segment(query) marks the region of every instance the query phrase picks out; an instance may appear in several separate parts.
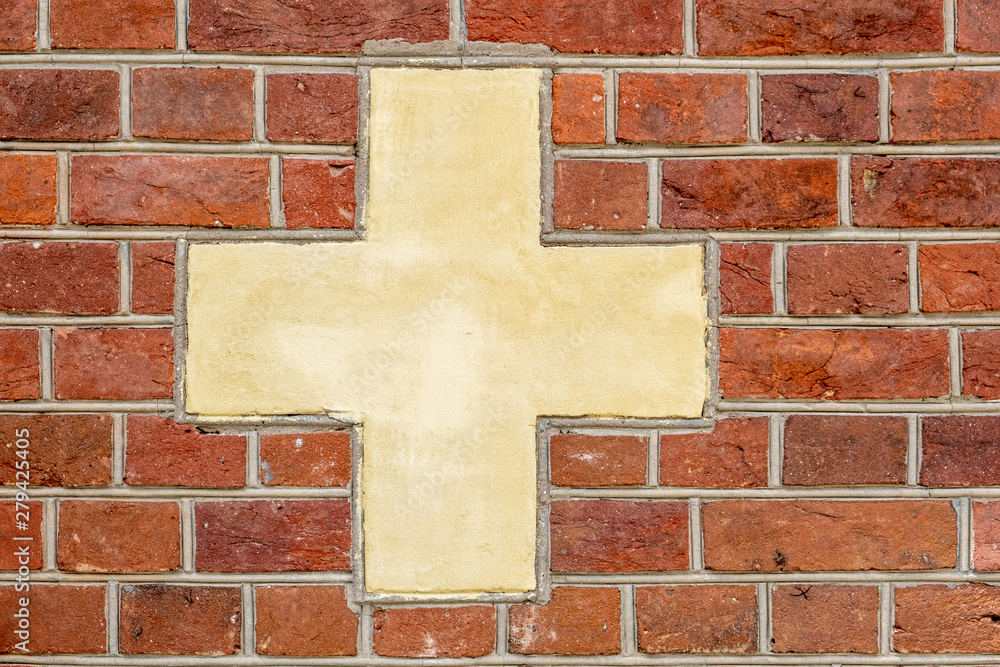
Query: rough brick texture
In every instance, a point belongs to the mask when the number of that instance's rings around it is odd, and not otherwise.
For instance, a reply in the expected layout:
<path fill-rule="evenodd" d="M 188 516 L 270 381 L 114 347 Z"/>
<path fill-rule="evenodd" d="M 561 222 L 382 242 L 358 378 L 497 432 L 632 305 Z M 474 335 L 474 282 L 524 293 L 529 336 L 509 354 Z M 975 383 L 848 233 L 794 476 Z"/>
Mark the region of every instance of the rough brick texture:
<path fill-rule="evenodd" d="M 175 276 L 175 244 L 170 242 L 131 243 L 131 265 L 132 275 L 131 312 L 141 314 L 168 314 L 173 312 Z"/>
<path fill-rule="evenodd" d="M 180 508 L 176 502 L 115 502 L 62 500 L 59 505 L 59 527 L 57 553 L 59 569 L 76 572 L 162 572 L 179 569 L 180 565 Z"/>
<path fill-rule="evenodd" d="M 5 12 L 0 17 L 0 51 L 31 51 L 35 46 L 35 40 L 37 16 L 36 0 L 11 0 L 4 5 Z"/>
<path fill-rule="evenodd" d="M 510 652 L 518 654 L 607 655 L 618 653 L 621 647 L 621 596 L 618 588 L 580 588 L 558 587 L 553 589 L 548 605 L 529 603 L 512 606 L 509 611 Z"/>
<path fill-rule="evenodd" d="M 647 478 L 646 474 L 648 438 L 624 435 L 614 436 L 610 435 L 600 436 L 567 433 L 551 435 L 549 449 L 552 483 L 557 486 L 572 487 L 604 487 L 645 485 Z"/>
<path fill-rule="evenodd" d="M 886 314 L 907 312 L 909 305 L 907 247 L 901 244 L 846 244 L 793 245 L 788 247 L 786 263 L 787 271 L 788 309 L 791 314 Z"/>
<path fill-rule="evenodd" d="M 260 435 L 260 479 L 266 485 L 291 486 L 344 487 L 351 481 L 351 443 L 350 434 L 346 432 L 312 432 L 314 433 Z"/>
<path fill-rule="evenodd" d="M 120 400 L 171 398 L 173 386 L 173 345 L 172 331 L 168 329 L 137 329 L 58 329 L 53 334 L 54 350 L 55 394 L 58 399 Z"/>
<path fill-rule="evenodd" d="M 925 417 L 922 421 L 922 452 L 920 476 L 920 483 L 926 486 L 989 486 L 1000 485 L 1000 452 L 996 446 L 1000 433 L 1000 416 L 945 416 L 941 417 Z"/>
<path fill-rule="evenodd" d="M 852 586 L 797 584 L 773 586 L 772 594 L 772 614 L 773 650 L 777 653 L 856 653 L 873 654 L 878 652 L 878 626 L 879 592 L 875 586 Z"/>
<path fill-rule="evenodd" d="M 773 251 L 773 245 L 758 243 L 728 243 L 720 245 L 720 291 L 721 311 L 726 314 L 752 314 L 769 313 L 774 310 L 774 301 L 771 283 Z"/>
<path fill-rule="evenodd" d="M 921 309 L 925 312 L 967 312 L 1000 310 L 1000 243 L 959 243 L 958 244 L 920 245 L 919 260 L 921 291 Z"/>
<path fill-rule="evenodd" d="M 984 330 L 982 331 L 962 331 L 961 336 L 962 358 L 962 374 L 963 380 L 962 393 L 988 400 L 1000 400 L 1000 330 Z"/>
<path fill-rule="evenodd" d="M 276 656 L 356 656 L 359 624 L 357 615 L 348 608 L 344 587 L 337 586 L 257 586 L 256 591 L 256 650 L 259 655 Z"/>
<path fill-rule="evenodd" d="M 47 225 L 55 223 L 56 201 L 56 182 L 57 160 L 54 155 L 44 155 L 10 154 L 0 154 L 0 224 L 22 224 Z"/>
<path fill-rule="evenodd" d="M 1000 72 L 948 70 L 942 71 L 892 72 L 892 140 L 896 142 L 994 140 L 1000 138 L 1000 121 L 993 112 L 1000 89 Z"/>
<path fill-rule="evenodd" d="M 294 160 L 284 159 L 282 163 L 284 213 L 287 228 L 352 228 L 355 223 L 355 163 L 351 160 Z"/>
<path fill-rule="evenodd" d="M 757 651 L 758 625 L 756 587 L 741 585 L 707 586 L 638 587 L 636 591 L 636 608 L 639 651 L 645 653 L 752 653 Z"/>
<path fill-rule="evenodd" d="M 129 416 L 127 423 L 127 434 L 125 480 L 128 484 L 203 487 L 240 487 L 244 485 L 246 474 L 246 451 L 247 441 L 245 436 L 205 434 L 190 426 L 177 423 L 159 416 Z"/>
<path fill-rule="evenodd" d="M 1000 6 L 990 0 L 957 0 L 957 33 L 956 46 L 959 51 L 985 52 L 994 53 L 1000 52 Z"/>
<path fill-rule="evenodd" d="M 783 444 L 784 456 L 782 468 L 782 484 L 810 486 L 862 484 L 903 484 L 906 480 L 908 437 L 908 423 L 906 417 L 882 416 L 791 415 L 785 422 Z"/>
<path fill-rule="evenodd" d="M 0 311 L 81 314 L 110 314 L 119 311 L 118 245 L 114 243 L 31 243 L 0 243 Z"/>
<path fill-rule="evenodd" d="M 0 415 L 0 484 L 9 485 L 15 484 L 16 457 L 18 432 L 27 430 L 30 486 L 60 487 L 101 486 L 111 483 L 112 421 L 111 415 Z"/>
<path fill-rule="evenodd" d="M 1000 636 L 994 630 L 995 618 L 1000 617 L 1000 588 L 984 584 L 967 584 L 963 585 L 927 585 L 895 588 L 895 610 L 892 642 L 894 650 L 903 653 L 1000 653 Z"/>
<path fill-rule="evenodd" d="M 33 582 L 30 586 L 30 635 L 28 647 L 32 654 L 75 654 L 104 653 L 107 649 L 105 611 L 105 585 L 46 584 Z M 0 589 L 0 605 L 7 613 L 0 615 L 0 653 L 11 655 L 23 654 L 15 648 L 15 643 L 21 641 L 13 632 L 18 626 L 13 614 L 19 607 L 18 600 L 26 594 L 22 591 L 16 591 L 14 585 L 2 585 Z"/>
<path fill-rule="evenodd" d="M 17 571 L 26 566 L 31 570 L 41 569 L 44 565 L 43 551 L 45 544 L 44 530 L 46 521 L 41 501 L 29 501 L 1 500 L 0 505 L 0 512 L 4 512 L 10 519 L 0 525 L 0 544 L 4 550 L 0 554 L 0 570 Z M 27 525 L 26 530 L 16 521 L 24 521 Z M 27 546 L 27 553 L 23 550 Z"/>
<path fill-rule="evenodd" d="M 646 165 L 642 163 L 627 163 L 600 161 L 556 161 L 555 169 L 554 226 L 565 229 L 638 230 L 646 226 L 648 217 L 647 211 L 648 182 Z"/>
<path fill-rule="evenodd" d="M 390 657 L 431 658 L 470 658 L 486 656 L 494 650 L 496 635 L 496 610 L 491 606 L 469 606 L 465 607 L 441 607 L 409 609 L 376 609 L 374 613 L 374 650 L 377 655 Z"/>
<path fill-rule="evenodd" d="M 119 74 L 115 71 L 80 69 L 55 69 L 15 70 L 0 70 L 0 107 L 4 112 L 0 117 L 0 139 L 57 140 L 104 140 L 116 137 L 119 131 Z"/>
<path fill-rule="evenodd" d="M 660 437 L 659 481 L 661 485 L 689 487 L 749 488 L 767 485 L 769 419 L 765 418 L 729 418 L 717 420 L 711 433 L 676 434 L 664 433 Z"/>
<path fill-rule="evenodd" d="M 71 49 L 169 49 L 175 47 L 175 4 L 170 0 L 119 0 L 113 3 L 108 3 L 101 0 L 50 0 L 50 28 L 53 47 Z"/>
<path fill-rule="evenodd" d="M 878 109 L 878 79 L 872 76 L 832 74 L 809 74 L 805 75 L 774 75 L 762 77 L 762 100 L 761 105 L 762 135 L 765 142 L 800 141 L 831 141 L 838 142 L 877 141 L 879 134 Z"/>
<path fill-rule="evenodd" d="M 143 68 L 133 71 L 132 90 L 133 134 L 138 137 L 149 137 L 180 140 L 245 141 L 252 138 L 253 114 L 253 73 L 250 69 L 212 68 Z"/>
<path fill-rule="evenodd" d="M 39 360 L 39 336 L 37 330 L 23 329 L 0 329 L 0 400 L 14 400 L 39 398 L 41 394 Z"/>
<path fill-rule="evenodd" d="M 973 545 L 972 564 L 973 568 L 978 571 L 1000 571 L 1000 502 L 974 502 L 971 504 L 974 541 Z"/>
<path fill-rule="evenodd" d="M 345 74 L 276 74 L 267 76 L 266 123 L 267 138 L 272 141 L 285 142 L 354 143 L 357 137 L 358 115 L 358 76 Z"/>
<path fill-rule="evenodd" d="M 123 654 L 152 654 L 221 656 L 238 654 L 241 643 L 241 592 L 239 587 L 140 585 L 125 584 L 121 589 L 120 618 L 120 649 Z"/>
<path fill-rule="evenodd" d="M 552 102 L 553 106 L 552 129 L 553 141 L 557 144 L 603 144 L 605 140 L 605 77 L 600 74 L 554 74 L 552 82 Z"/>

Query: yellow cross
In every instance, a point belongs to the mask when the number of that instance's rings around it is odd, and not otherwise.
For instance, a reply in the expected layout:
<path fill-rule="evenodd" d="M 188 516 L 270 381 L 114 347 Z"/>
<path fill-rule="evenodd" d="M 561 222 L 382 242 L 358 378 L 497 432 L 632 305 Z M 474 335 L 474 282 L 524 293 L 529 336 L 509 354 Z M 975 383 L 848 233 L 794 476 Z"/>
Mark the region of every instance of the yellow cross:
<path fill-rule="evenodd" d="M 366 589 L 371 592 L 423 596 L 526 592 L 535 589 L 536 490 L 535 427 L 538 416 L 700 417 L 707 392 L 702 247 L 543 247 L 539 241 L 541 213 L 540 70 L 449 71 L 375 69 L 371 71 L 370 176 L 365 239 L 356 243 L 195 245 L 190 249 L 186 409 L 202 416 L 334 413 L 364 424 L 362 476 Z"/>

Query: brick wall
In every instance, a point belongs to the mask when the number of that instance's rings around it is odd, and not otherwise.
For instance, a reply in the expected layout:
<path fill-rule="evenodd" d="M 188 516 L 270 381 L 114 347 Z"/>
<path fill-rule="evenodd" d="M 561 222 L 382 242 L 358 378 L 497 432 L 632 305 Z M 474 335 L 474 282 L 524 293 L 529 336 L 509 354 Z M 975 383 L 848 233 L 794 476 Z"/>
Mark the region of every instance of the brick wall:
<path fill-rule="evenodd" d="M 153 654 L 196 656 L 199 663 L 264 664 L 283 656 L 330 657 L 330 664 L 387 665 L 399 657 L 460 658 L 467 664 L 574 664 L 587 655 L 597 664 L 671 664 L 697 653 L 700 664 L 915 664 L 988 663 L 1000 649 L 1000 325 L 1000 8 L 989 0 L 800 0 L 684 0 L 576 3 L 565 0 L 433 0 L 297 3 L 213 0 L 3 0 L 0 16 L 0 545 L 0 653 L 18 655 L 19 578 L 30 577 L 30 660 L 57 664 L 68 653 L 88 664 L 154 664 Z M 352 432 L 308 421 L 215 429 L 181 423 L 177 371 L 184 322 L 173 314 L 183 290 L 187 242 L 355 241 L 365 154 L 357 152 L 370 67 L 534 67 L 554 74 L 543 105 L 554 163 L 542 236 L 552 244 L 695 243 L 707 248 L 713 392 L 704 420 L 686 426 L 636 422 L 543 422 L 549 595 L 532 603 L 356 604 L 356 553 L 352 553 Z M 22 460 L 31 464 L 28 491 L 16 487 Z M 31 516 L 23 530 L 13 522 L 16 510 Z M 26 564 L 14 551 L 32 545 Z"/>

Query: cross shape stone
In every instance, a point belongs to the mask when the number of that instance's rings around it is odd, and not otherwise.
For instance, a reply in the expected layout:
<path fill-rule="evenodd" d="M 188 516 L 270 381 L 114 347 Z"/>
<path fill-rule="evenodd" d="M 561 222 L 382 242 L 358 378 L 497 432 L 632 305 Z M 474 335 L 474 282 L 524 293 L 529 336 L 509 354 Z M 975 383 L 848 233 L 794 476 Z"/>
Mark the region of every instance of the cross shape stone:
<path fill-rule="evenodd" d="M 696 246 L 547 247 L 540 244 L 542 161 L 539 112 L 541 70 L 432 70 L 372 69 L 368 201 L 363 241 L 295 244 L 257 243 L 191 245 L 188 258 L 186 411 L 204 417 L 332 413 L 362 424 L 363 458 L 361 466 L 365 583 L 368 592 L 420 597 L 528 592 L 536 588 L 536 422 L 541 416 L 699 417 L 706 398 L 706 303 L 703 287 L 703 248 Z"/>

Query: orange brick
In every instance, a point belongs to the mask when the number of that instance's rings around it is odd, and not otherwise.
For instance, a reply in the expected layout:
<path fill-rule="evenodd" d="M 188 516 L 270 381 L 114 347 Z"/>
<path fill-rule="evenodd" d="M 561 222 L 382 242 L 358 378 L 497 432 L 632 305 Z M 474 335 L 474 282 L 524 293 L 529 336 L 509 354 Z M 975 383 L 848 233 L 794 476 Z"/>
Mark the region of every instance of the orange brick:
<path fill-rule="evenodd" d="M 57 554 L 59 569 L 74 572 L 162 572 L 180 569 L 180 511 L 177 502 L 127 502 L 62 500 L 59 505 L 59 531 Z"/>
<path fill-rule="evenodd" d="M 620 629 L 621 607 L 620 591 L 616 588 L 581 588 L 557 587 L 552 590 L 551 600 L 545 605 L 529 603 L 512 606 L 509 611 L 509 649 L 513 654 L 608 655 L 619 653 L 621 649 L 621 636 Z"/>

